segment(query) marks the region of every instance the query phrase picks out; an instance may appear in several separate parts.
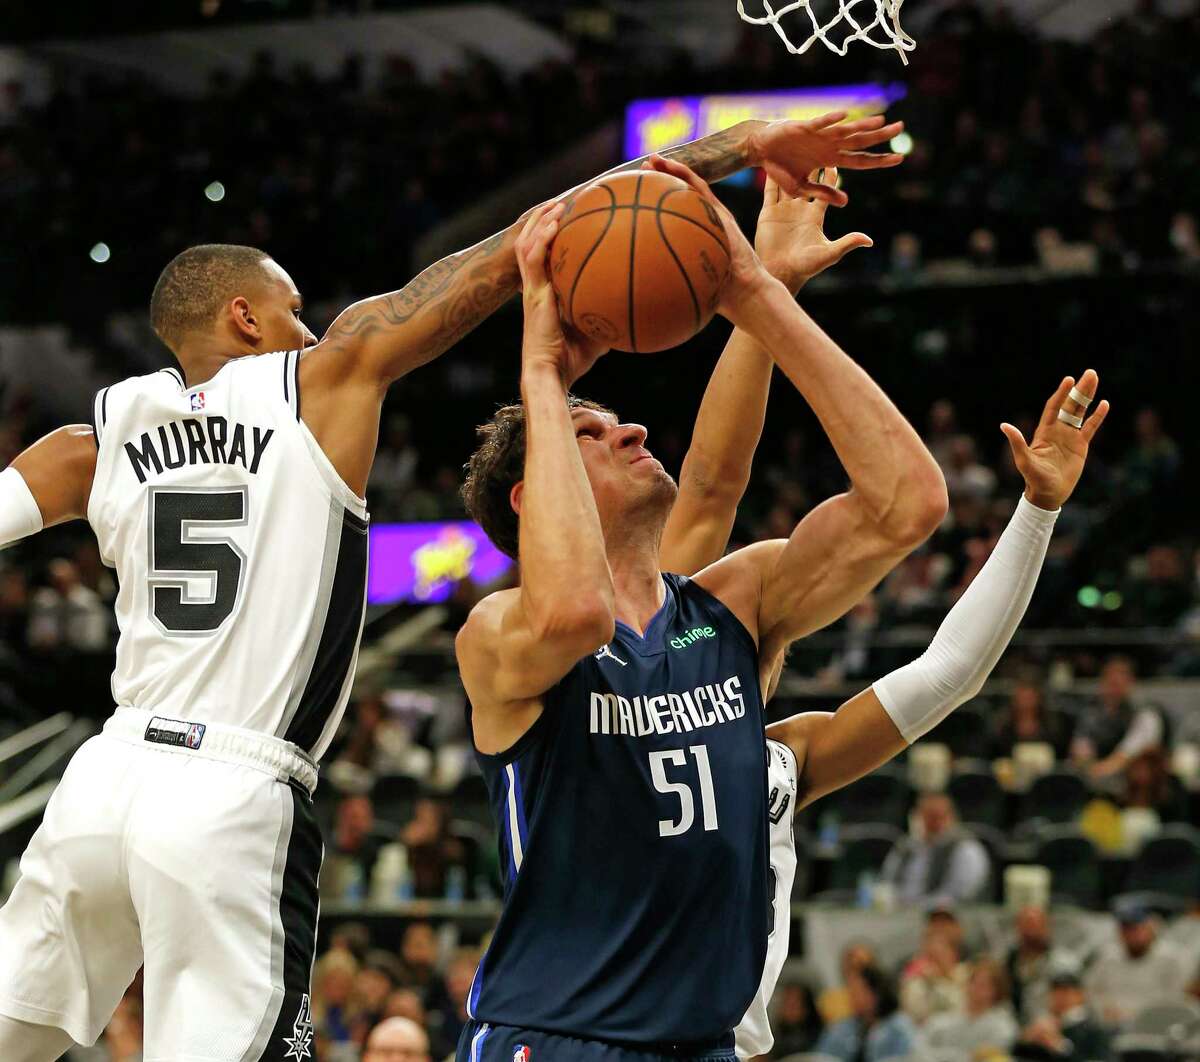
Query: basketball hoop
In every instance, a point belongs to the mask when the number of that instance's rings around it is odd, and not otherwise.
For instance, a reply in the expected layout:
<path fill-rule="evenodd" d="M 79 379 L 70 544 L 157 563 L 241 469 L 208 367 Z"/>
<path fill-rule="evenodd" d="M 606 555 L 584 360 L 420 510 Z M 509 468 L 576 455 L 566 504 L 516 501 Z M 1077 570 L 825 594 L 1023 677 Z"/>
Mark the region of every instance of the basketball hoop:
<path fill-rule="evenodd" d="M 906 53 L 915 49 L 917 43 L 900 27 L 899 14 L 904 0 L 837 0 L 838 12 L 823 22 L 813 9 L 815 5 L 836 0 L 785 0 L 779 10 L 773 10 L 771 0 L 750 0 L 761 4 L 765 14 L 758 16 L 746 12 L 746 0 L 738 0 L 738 11 L 743 20 L 751 24 L 772 26 L 792 54 L 804 54 L 817 39 L 838 55 L 845 56 L 849 45 L 855 41 L 861 41 L 879 49 L 896 51 L 906 66 L 908 61 Z M 788 24 L 801 43 L 793 43 L 783 20 L 793 15 Z M 859 22 L 874 6 L 874 19 L 864 26 Z M 804 22 L 800 11 L 808 16 L 808 26 Z M 802 41 L 798 35 L 803 32 L 808 34 Z M 855 17 L 856 7 L 860 13 Z"/>

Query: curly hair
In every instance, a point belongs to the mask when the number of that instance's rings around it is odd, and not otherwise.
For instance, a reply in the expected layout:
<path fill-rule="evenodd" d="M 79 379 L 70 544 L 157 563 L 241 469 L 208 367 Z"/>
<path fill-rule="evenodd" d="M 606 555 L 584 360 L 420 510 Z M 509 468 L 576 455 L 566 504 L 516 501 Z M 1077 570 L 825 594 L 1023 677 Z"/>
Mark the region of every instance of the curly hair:
<path fill-rule="evenodd" d="M 490 420 L 476 429 L 480 444 L 465 466 L 466 477 L 460 492 L 467 511 L 499 549 L 512 558 L 517 560 L 519 545 L 519 519 L 510 502 L 511 489 L 524 478 L 526 446 L 526 419 L 524 405 L 516 403 L 500 407 Z M 584 408 L 607 414 L 613 411 L 598 403 L 568 394 L 568 409 Z"/>

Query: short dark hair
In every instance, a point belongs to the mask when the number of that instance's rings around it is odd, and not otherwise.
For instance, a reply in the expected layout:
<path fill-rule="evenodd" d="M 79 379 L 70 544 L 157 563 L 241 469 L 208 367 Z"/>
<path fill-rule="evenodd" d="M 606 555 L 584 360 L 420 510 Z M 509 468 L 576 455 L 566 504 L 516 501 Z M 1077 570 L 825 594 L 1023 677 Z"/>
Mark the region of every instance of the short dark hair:
<path fill-rule="evenodd" d="M 173 350 L 187 334 L 210 325 L 225 302 L 243 293 L 248 286 L 262 279 L 261 263 L 270 257 L 266 252 L 253 247 L 229 244 L 205 244 L 191 247 L 180 253 L 164 268 L 155 285 L 150 304 L 151 322 L 155 332 Z"/>
<path fill-rule="evenodd" d="M 523 404 L 517 403 L 500 407 L 490 420 L 476 429 L 480 444 L 465 466 L 466 476 L 461 493 L 467 512 L 482 528 L 492 542 L 508 556 L 517 560 L 519 548 L 519 519 L 510 502 L 511 489 L 523 479 L 526 445 L 526 419 Z M 567 396 L 568 409 L 584 408 L 607 414 L 613 411 L 598 403 L 572 395 Z"/>

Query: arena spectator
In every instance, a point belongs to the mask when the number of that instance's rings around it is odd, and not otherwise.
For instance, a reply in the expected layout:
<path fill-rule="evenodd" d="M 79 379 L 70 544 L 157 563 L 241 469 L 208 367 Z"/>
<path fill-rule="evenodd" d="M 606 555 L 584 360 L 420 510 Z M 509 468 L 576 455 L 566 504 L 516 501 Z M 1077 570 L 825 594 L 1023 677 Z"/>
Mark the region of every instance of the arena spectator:
<path fill-rule="evenodd" d="M 964 1008 L 960 1011 L 940 1013 L 931 1017 L 922 1030 L 929 1049 L 935 1057 L 950 1054 L 960 1057 L 975 1057 L 1006 1054 L 1017 1038 L 1018 1026 L 1011 1004 L 1008 979 L 1000 963 L 989 957 L 982 957 L 972 962 L 966 987 Z"/>
<path fill-rule="evenodd" d="M 899 1008 L 894 988 L 885 974 L 876 966 L 866 966 L 851 973 L 848 983 L 853 1012 L 851 1016 L 827 1028 L 818 1041 L 814 1052 L 847 1062 L 880 1062 L 885 1059 L 904 1057 L 911 1053 L 918 1039 L 918 1033 L 910 1018 Z"/>
<path fill-rule="evenodd" d="M 360 1045 L 365 1043 L 368 1032 L 384 1019 L 386 1006 L 391 993 L 401 979 L 402 973 L 398 960 L 387 951 L 377 949 L 368 953 L 365 961 L 356 974 L 350 1000 L 350 1011 L 352 1015 L 352 1040 Z"/>
<path fill-rule="evenodd" d="M 1044 1012 L 1049 990 L 1049 974 L 1070 960 L 1067 953 L 1053 946 L 1053 930 L 1051 917 L 1045 909 L 1035 906 L 1026 906 L 1019 910 L 1014 919 L 1015 942 L 1007 952 L 1006 968 L 1012 993 L 1013 1005 L 1022 1021 L 1030 1021 Z"/>
<path fill-rule="evenodd" d="M 392 992 L 387 999 L 384 1012 L 384 1018 L 397 1017 L 404 1017 L 414 1022 L 423 1028 L 428 1028 L 428 1021 L 427 1012 L 420 993 L 411 988 L 399 988 Z"/>
<path fill-rule="evenodd" d="M 1020 743 L 1045 743 L 1052 747 L 1058 760 L 1064 758 L 1069 751 L 1070 731 L 1068 720 L 1061 714 L 1048 707 L 1044 685 L 1028 672 L 1017 679 L 1004 710 L 997 718 L 990 742 L 991 758 L 1011 758 L 1015 746 Z"/>
<path fill-rule="evenodd" d="M 388 840 L 377 833 L 373 806 L 369 797 L 363 794 L 345 796 L 338 805 L 332 840 L 320 871 L 320 886 L 322 895 L 344 899 L 360 899 L 365 896 L 370 883 L 372 872 L 380 849 Z"/>
<path fill-rule="evenodd" d="M 424 921 L 413 921 L 408 924 L 403 933 L 400 951 L 402 970 L 402 984 L 419 992 L 425 1007 L 430 1006 L 438 994 L 438 975 L 437 970 L 439 951 L 437 936 L 432 925 Z"/>
<path fill-rule="evenodd" d="M 27 640 L 31 648 L 47 651 L 65 649 L 80 652 L 98 652 L 108 648 L 110 643 L 110 611 L 95 591 L 83 585 L 77 565 L 66 558 L 55 558 L 48 567 L 48 585 L 38 589 L 33 593 L 30 603 Z"/>
<path fill-rule="evenodd" d="M 1014 1058 L 1036 1062 L 1105 1062 L 1110 1056 L 1110 1034 L 1096 1019 L 1089 1006 L 1079 970 L 1070 964 L 1051 973 L 1046 1011 L 1026 1027 L 1013 1051 Z"/>
<path fill-rule="evenodd" d="M 1195 959 L 1184 955 L 1173 942 L 1160 939 L 1158 921 L 1146 907 L 1137 901 L 1125 901 L 1115 911 L 1119 928 L 1119 940 L 1113 942 L 1098 954 L 1084 978 L 1084 987 L 1103 1023 L 1114 1027 L 1128 1021 L 1144 1008 L 1154 1003 L 1183 998 L 1195 968 Z"/>
<path fill-rule="evenodd" d="M 436 1006 L 431 1007 L 429 1026 L 435 1033 L 440 1054 L 442 1048 L 452 1049 L 469 1017 L 467 1011 L 467 1001 L 479 963 L 479 955 L 471 949 L 462 949 L 454 956 L 446 967 L 441 996 Z"/>
<path fill-rule="evenodd" d="M 882 869 L 882 878 L 894 885 L 900 903 L 931 905 L 969 901 L 981 894 L 989 883 L 991 871 L 990 858 L 982 844 L 959 826 L 953 800 L 944 793 L 926 793 L 919 799 L 917 810 L 921 831 L 919 838 L 902 840 L 889 854 Z"/>
<path fill-rule="evenodd" d="M 456 868 L 465 881 L 464 850 L 462 842 L 453 836 L 449 829 L 449 812 L 445 802 L 432 798 L 422 798 L 416 802 L 412 819 L 401 833 L 401 839 L 408 851 L 409 865 L 413 876 L 414 894 L 419 898 L 445 896 L 451 869 Z"/>
<path fill-rule="evenodd" d="M 972 497 L 986 501 L 995 490 L 997 480 L 994 472 L 978 460 L 975 441 L 968 435 L 960 434 L 952 439 L 947 454 L 947 462 L 944 472 L 948 492 L 951 498 Z"/>
<path fill-rule="evenodd" d="M 823 1025 L 810 989 L 801 981 L 784 982 L 778 990 L 771 1025 L 774 1036 L 774 1044 L 770 1057 L 779 1058 L 812 1051 L 822 1032 Z"/>
<path fill-rule="evenodd" d="M 330 1045 L 353 1043 L 351 1000 L 355 979 L 359 966 L 358 962 L 348 951 L 338 948 L 328 952 L 314 964 L 313 977 L 312 1020 L 319 1051 L 323 1053 Z"/>
<path fill-rule="evenodd" d="M 1123 590 L 1123 621 L 1131 626 L 1160 627 L 1172 627 L 1185 612 L 1192 601 L 1189 566 L 1182 550 L 1176 546 L 1159 544 L 1149 548 L 1136 572 L 1125 584 Z"/>
<path fill-rule="evenodd" d="M 842 982 L 836 987 L 826 989 L 821 993 L 817 1004 L 820 1016 L 825 1025 L 830 1025 L 849 1017 L 852 1012 L 848 984 L 850 976 L 854 971 L 869 965 L 879 965 L 875 951 L 869 944 L 861 941 L 855 941 L 845 947 L 842 953 L 840 963 Z"/>
<path fill-rule="evenodd" d="M 1104 778 L 1123 771 L 1132 759 L 1148 749 L 1162 746 L 1164 739 L 1164 719 L 1157 707 L 1134 700 L 1136 680 L 1133 662 L 1129 657 L 1118 655 L 1107 659 L 1100 673 L 1097 701 L 1080 712 L 1071 746 L 1072 758 L 1076 764 L 1087 767 L 1094 778 Z"/>
<path fill-rule="evenodd" d="M 1185 823 L 1189 820 L 1187 792 L 1177 778 L 1171 773 L 1166 751 L 1159 747 L 1148 749 L 1131 759 L 1126 768 L 1124 778 L 1124 789 L 1121 800 L 1122 807 L 1153 810 L 1160 821 L 1166 823 L 1176 822 Z"/>
<path fill-rule="evenodd" d="M 431 1062 L 429 1039 L 420 1025 L 404 1017 L 390 1017 L 375 1026 L 370 1033 L 362 1057 L 362 1062 Z"/>
<path fill-rule="evenodd" d="M 935 1015 L 943 1013 L 960 1013 L 965 1007 L 965 990 L 970 971 L 964 960 L 964 933 L 962 925 L 951 910 L 936 909 L 929 914 L 923 935 L 921 948 L 904 967 L 900 980 L 900 998 L 905 1012 L 918 1024 L 922 1024 Z"/>

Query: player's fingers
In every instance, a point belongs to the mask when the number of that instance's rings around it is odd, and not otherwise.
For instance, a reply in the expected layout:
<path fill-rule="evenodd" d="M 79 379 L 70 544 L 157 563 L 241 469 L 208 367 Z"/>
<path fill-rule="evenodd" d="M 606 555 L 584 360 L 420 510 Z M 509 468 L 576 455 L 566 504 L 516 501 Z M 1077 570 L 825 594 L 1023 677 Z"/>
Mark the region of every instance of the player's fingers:
<path fill-rule="evenodd" d="M 838 262 L 851 251 L 857 248 L 869 248 L 873 246 L 873 242 L 866 234 L 859 232 L 854 232 L 838 239 L 831 244 L 830 249 L 834 256 L 834 262 Z"/>
<path fill-rule="evenodd" d="M 839 125 L 836 131 L 839 136 L 880 128 L 886 121 L 885 115 L 877 114 L 845 122 Z"/>
<path fill-rule="evenodd" d="M 517 242 L 518 251 L 523 249 L 533 231 L 543 218 L 556 204 L 550 203 L 544 203 L 532 210 L 527 218 Z"/>
<path fill-rule="evenodd" d="M 524 266 L 522 271 L 527 283 L 536 287 L 546 282 L 546 260 L 550 244 L 557 234 L 562 210 L 556 207 L 545 213 L 536 226 L 528 235 L 522 255 Z"/>
<path fill-rule="evenodd" d="M 765 178 L 764 189 L 764 206 L 770 206 L 777 205 L 781 199 L 781 191 L 778 182 L 768 174 Z"/>
<path fill-rule="evenodd" d="M 871 169 L 893 167 L 901 164 L 904 160 L 904 156 L 898 153 L 875 153 L 864 151 L 838 151 L 838 164 L 842 167 L 848 169 Z"/>
<path fill-rule="evenodd" d="M 709 185 L 690 168 L 681 162 L 658 155 L 651 155 L 650 159 L 654 164 L 655 169 L 677 177 L 687 183 L 695 190 L 711 201 L 713 197 Z"/>
<path fill-rule="evenodd" d="M 1046 403 L 1039 423 L 1039 427 L 1049 427 L 1057 422 L 1058 413 L 1067 397 L 1070 389 L 1074 384 L 1074 378 L 1069 376 L 1064 378 L 1056 390 Z"/>
<path fill-rule="evenodd" d="M 1107 400 L 1102 400 L 1091 415 L 1086 421 L 1081 431 L 1084 441 L 1089 444 L 1099 430 L 1109 412 L 1110 404 Z"/>
<path fill-rule="evenodd" d="M 825 204 L 840 207 L 844 206 L 848 201 L 848 196 L 839 189 L 821 182 L 805 181 L 796 183 L 796 190 L 792 194 L 793 198 L 801 196 L 818 200 Z"/>
<path fill-rule="evenodd" d="M 889 141 L 903 131 L 904 127 L 903 122 L 896 122 L 889 125 L 871 130 L 858 132 L 839 138 L 839 145 L 845 149 L 866 149 Z"/>
<path fill-rule="evenodd" d="M 812 119 L 807 122 L 808 127 L 813 130 L 821 130 L 832 126 L 846 118 L 847 112 L 843 110 L 827 113 Z"/>
<path fill-rule="evenodd" d="M 1013 425 L 1006 422 L 1000 425 L 1001 430 L 1008 441 L 1018 470 L 1023 470 L 1028 454 L 1028 446 L 1021 432 Z"/>

